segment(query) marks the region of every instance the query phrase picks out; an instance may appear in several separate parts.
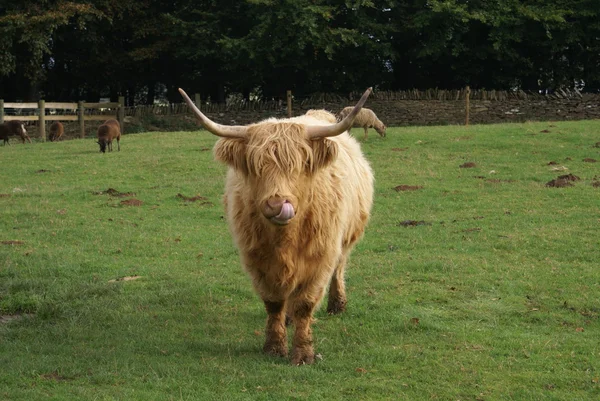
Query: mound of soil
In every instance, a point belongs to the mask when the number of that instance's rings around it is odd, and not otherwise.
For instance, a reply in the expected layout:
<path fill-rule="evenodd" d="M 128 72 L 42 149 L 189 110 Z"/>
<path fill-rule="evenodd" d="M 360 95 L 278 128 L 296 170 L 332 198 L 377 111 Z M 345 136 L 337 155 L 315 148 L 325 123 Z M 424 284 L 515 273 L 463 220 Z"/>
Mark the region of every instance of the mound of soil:
<path fill-rule="evenodd" d="M 23 241 L 17 240 L 2 240 L 4 241 L 0 241 L 1 244 L 6 245 L 23 245 L 24 243 Z"/>
<path fill-rule="evenodd" d="M 398 191 L 396 192 L 405 191 L 413 191 L 418 190 L 423 188 L 423 186 L 418 186 L 404 185 L 401 185 L 394 187 L 394 190 Z"/>
<path fill-rule="evenodd" d="M 424 225 L 431 225 L 431 223 L 430 222 L 422 221 L 410 220 L 406 220 L 401 222 L 400 221 L 399 225 L 405 227 L 410 227 Z"/>
<path fill-rule="evenodd" d="M 139 206 L 143 205 L 143 202 L 137 199 L 128 199 L 120 202 L 121 205 L 126 206 Z"/>
<path fill-rule="evenodd" d="M 467 162 L 459 166 L 461 168 L 472 168 L 476 167 L 476 163 L 472 162 Z"/>
<path fill-rule="evenodd" d="M 198 195 L 197 195 L 193 197 L 188 197 L 179 193 L 178 193 L 176 197 L 181 199 L 186 202 L 195 202 L 201 200 L 206 201 L 207 199 L 208 198 Z"/>
<path fill-rule="evenodd" d="M 562 179 L 570 181 L 577 181 L 581 180 L 581 178 L 572 174 L 566 174 L 568 175 L 563 175 L 556 178 L 561 179 Z"/>
<path fill-rule="evenodd" d="M 109 188 L 105 191 L 94 192 L 95 195 L 102 195 L 106 194 L 110 196 L 117 197 L 122 197 L 135 196 L 136 194 L 132 192 L 120 192 L 113 188 Z"/>
<path fill-rule="evenodd" d="M 545 187 L 553 187 L 558 188 L 569 187 L 573 186 L 573 182 L 579 181 L 580 179 L 581 178 L 572 174 L 566 174 L 568 175 L 564 175 L 557 177 L 557 178 L 546 183 Z"/>

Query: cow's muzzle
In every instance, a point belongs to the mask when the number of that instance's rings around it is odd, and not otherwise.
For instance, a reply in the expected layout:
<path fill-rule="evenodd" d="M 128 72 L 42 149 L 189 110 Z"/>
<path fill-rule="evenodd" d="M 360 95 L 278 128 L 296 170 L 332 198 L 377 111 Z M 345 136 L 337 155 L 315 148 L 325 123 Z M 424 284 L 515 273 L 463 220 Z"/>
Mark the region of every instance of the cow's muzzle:
<path fill-rule="evenodd" d="M 285 225 L 289 223 L 291 219 L 295 216 L 295 212 L 294 207 L 291 202 L 285 199 L 274 197 L 266 201 L 263 207 L 263 215 L 270 221 L 275 224 L 280 225 Z"/>

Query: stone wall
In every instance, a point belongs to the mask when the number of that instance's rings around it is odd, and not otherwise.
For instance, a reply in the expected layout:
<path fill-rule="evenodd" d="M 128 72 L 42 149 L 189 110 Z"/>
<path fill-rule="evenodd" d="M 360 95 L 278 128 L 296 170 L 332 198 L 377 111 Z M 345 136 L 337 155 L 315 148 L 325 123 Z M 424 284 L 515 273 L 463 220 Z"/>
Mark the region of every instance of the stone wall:
<path fill-rule="evenodd" d="M 470 100 L 470 124 L 476 124 L 534 121 L 552 121 L 590 119 L 600 119 L 600 96 L 588 95 L 584 97 L 562 98 L 550 98 L 487 100 Z M 366 106 L 374 111 L 387 126 L 427 125 L 453 125 L 465 123 L 465 100 L 411 100 L 369 99 Z M 288 114 L 284 104 L 280 108 L 268 110 L 224 110 L 217 112 L 205 112 L 211 119 L 226 124 L 246 124 L 259 121 L 269 117 L 284 117 Z M 299 115 L 304 113 L 309 109 L 325 109 L 337 114 L 343 107 L 353 105 L 355 101 L 342 100 L 336 101 L 293 104 L 293 115 Z"/>

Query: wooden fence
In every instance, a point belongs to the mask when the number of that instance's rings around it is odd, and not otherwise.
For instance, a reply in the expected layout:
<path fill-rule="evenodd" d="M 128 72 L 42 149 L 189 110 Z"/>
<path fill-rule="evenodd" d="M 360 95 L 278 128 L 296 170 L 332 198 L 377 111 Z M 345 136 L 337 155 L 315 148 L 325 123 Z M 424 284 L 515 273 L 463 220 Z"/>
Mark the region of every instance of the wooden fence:
<path fill-rule="evenodd" d="M 0 98 L 0 123 L 11 120 L 30 121 L 38 121 L 38 125 L 39 135 L 42 141 L 46 141 L 46 121 L 79 121 L 80 138 L 85 138 L 85 121 L 102 121 L 113 118 L 118 120 L 121 126 L 121 131 L 124 132 L 124 97 L 119 97 L 119 101 L 111 103 L 88 103 L 81 101 L 75 103 L 53 102 L 46 102 L 43 99 L 36 103 L 5 102 Z M 9 115 L 5 113 L 6 109 L 27 110 L 29 111 Z M 53 114 L 57 110 L 63 110 L 62 114 Z M 111 114 L 105 114 L 108 109 Z"/>

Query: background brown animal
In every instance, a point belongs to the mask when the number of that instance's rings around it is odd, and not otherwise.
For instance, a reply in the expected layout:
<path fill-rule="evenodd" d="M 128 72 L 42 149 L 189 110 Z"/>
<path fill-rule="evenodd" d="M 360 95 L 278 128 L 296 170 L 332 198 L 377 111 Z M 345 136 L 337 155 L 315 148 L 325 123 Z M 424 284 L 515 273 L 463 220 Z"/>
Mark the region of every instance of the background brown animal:
<path fill-rule="evenodd" d="M 295 329 L 292 344 L 291 362 L 296 365 L 313 363 L 315 358 L 311 326 L 314 311 L 322 299 L 329 283 L 328 313 L 338 313 L 345 310 L 347 301 L 344 280 L 344 274 L 348 257 L 355 244 L 362 236 L 370 215 L 373 195 L 373 173 L 356 140 L 346 132 L 370 93 L 369 89 L 346 119 L 335 125 L 323 119 L 305 115 L 289 119 L 270 119 L 248 126 L 224 126 L 208 120 L 180 88 L 187 103 L 210 132 L 222 138 L 214 146 L 215 157 L 229 166 L 226 180 L 224 201 L 229 225 L 240 254 L 242 265 L 251 277 L 255 289 L 263 300 L 267 314 L 266 337 L 263 349 L 266 353 L 279 356 L 287 356 L 286 312 L 291 316 Z"/>
<path fill-rule="evenodd" d="M 97 143 L 99 144 L 100 148 L 100 152 L 105 153 L 107 148 L 110 151 L 112 151 L 112 141 L 116 139 L 118 145 L 118 149 L 120 152 L 120 138 L 121 136 L 120 125 L 118 121 L 113 119 L 109 119 L 99 126 L 97 131 L 98 139 Z"/>
<path fill-rule="evenodd" d="M 385 137 L 386 133 L 386 127 L 381 120 L 379 120 L 375 113 L 371 110 L 363 107 L 360 111 L 354 121 L 352 127 L 360 127 L 364 128 L 365 135 L 364 139 L 368 139 L 368 128 L 374 128 L 378 132 L 380 136 Z M 344 118 L 352 111 L 353 107 L 347 107 L 340 111 L 338 119 L 341 120 Z M 348 131 L 350 132 L 351 128 Z"/>
<path fill-rule="evenodd" d="M 49 131 L 49 137 L 48 137 L 51 142 L 56 141 L 58 141 L 62 136 L 64 132 L 64 127 L 62 123 L 58 121 L 56 121 L 51 124 Z"/>
<path fill-rule="evenodd" d="M 9 144 L 9 136 L 20 136 L 24 144 L 27 139 L 30 143 L 32 142 L 30 138 L 27 133 L 24 123 L 18 120 L 11 120 L 0 124 L 0 139 L 3 139 L 3 145 Z"/>

